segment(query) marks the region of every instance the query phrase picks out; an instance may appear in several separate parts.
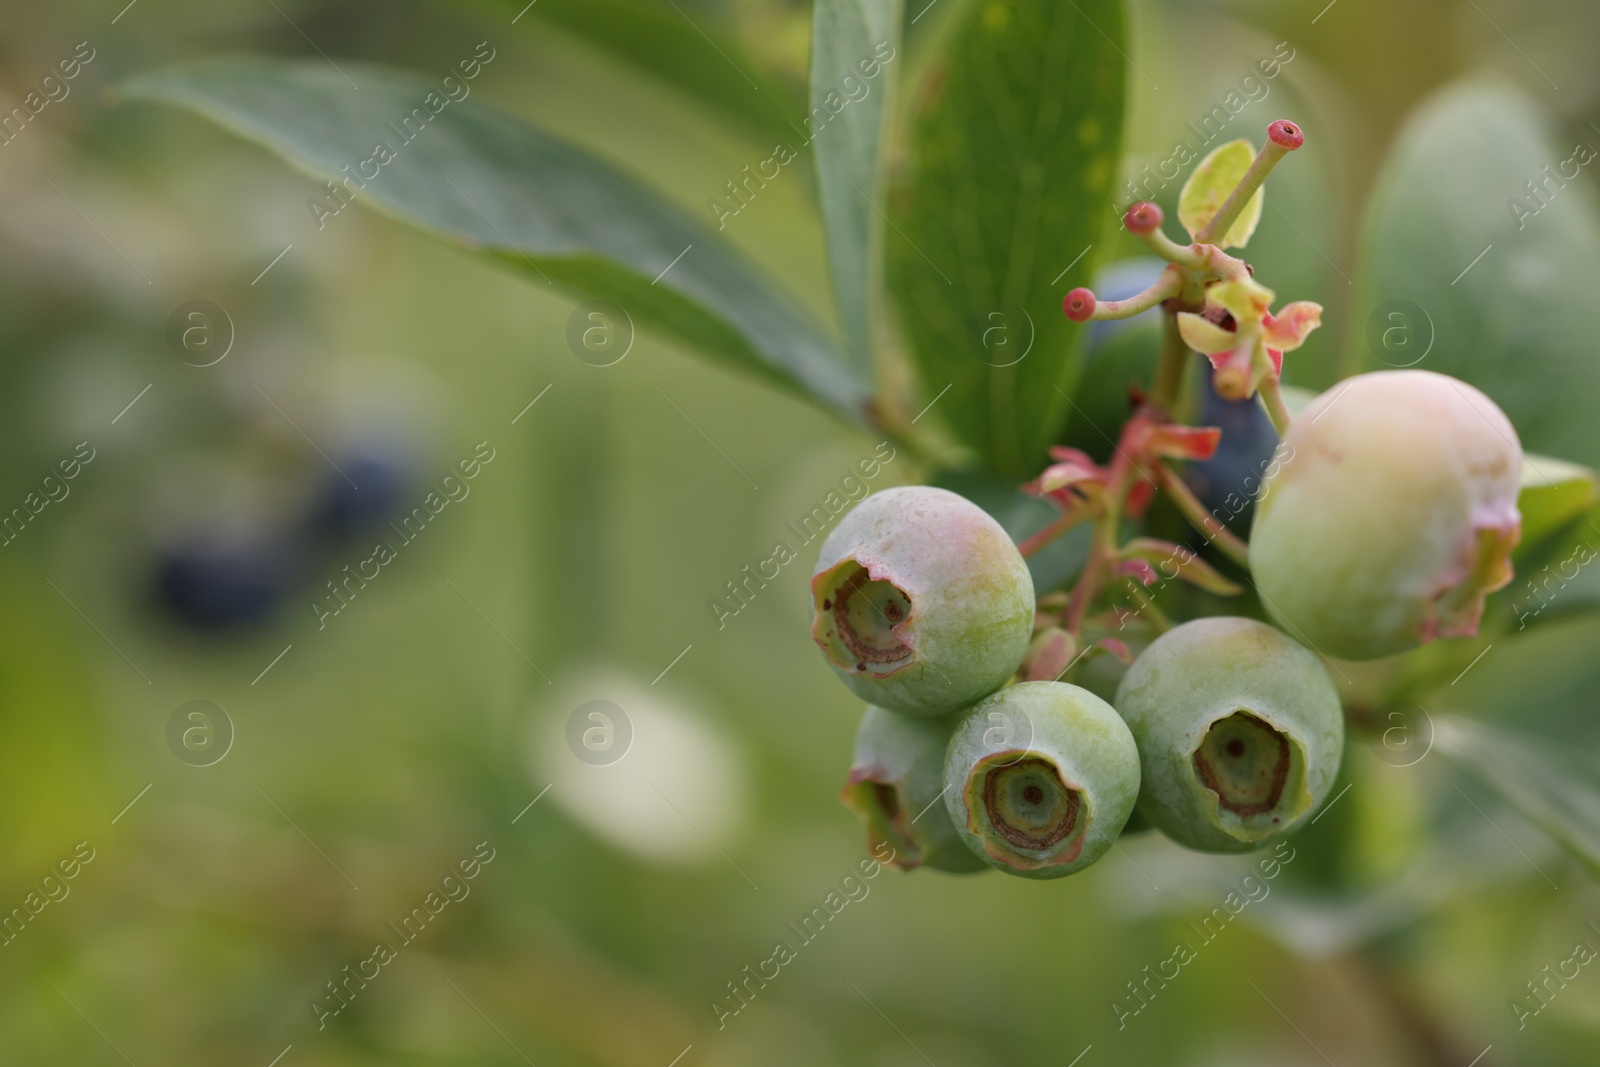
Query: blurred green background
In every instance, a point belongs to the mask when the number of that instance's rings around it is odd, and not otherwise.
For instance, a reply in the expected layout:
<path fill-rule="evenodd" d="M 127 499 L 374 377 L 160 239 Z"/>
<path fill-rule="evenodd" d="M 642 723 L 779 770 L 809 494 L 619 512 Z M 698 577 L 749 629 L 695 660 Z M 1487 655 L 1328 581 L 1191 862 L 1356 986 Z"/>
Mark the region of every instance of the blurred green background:
<path fill-rule="evenodd" d="M 810 5 L 777 0 L 326 3 L 74 2 L 6 7 L 0 82 L 9 109 L 82 41 L 94 52 L 69 89 L 0 147 L 0 507 L 54 494 L 0 552 L 0 908 L 29 911 L 0 947 L 0 1063 L 818 1065 L 1459 1063 L 1592 1064 L 1600 1038 L 1600 967 L 1582 967 L 1521 1030 L 1509 1002 L 1600 934 L 1593 878 L 1537 830 L 1442 763 L 1352 741 L 1346 800 L 1295 842 L 1296 858 L 1243 915 L 1120 1027 L 1114 1007 L 1249 870 L 1252 860 L 1198 857 L 1147 834 L 1065 883 L 885 871 L 736 1016 L 730 991 L 865 855 L 859 825 L 837 802 L 859 710 L 806 640 L 805 555 L 720 626 L 709 605 L 879 443 L 642 332 L 620 363 L 594 367 L 568 348 L 574 300 L 354 207 L 316 227 L 305 205 L 319 184 L 186 113 L 109 100 L 107 87 L 167 62 L 240 53 L 346 58 L 441 74 L 485 40 L 496 50 L 472 92 L 649 179 L 692 212 L 768 149 L 772 124 L 803 114 Z M 1600 11 L 1584 1 L 1138 3 L 1132 4 L 1126 177 L 1164 157 L 1175 134 L 1285 40 L 1294 53 L 1240 132 L 1293 116 L 1311 137 L 1277 178 L 1250 259 L 1284 298 L 1323 301 L 1329 325 L 1289 361 L 1292 380 L 1317 389 L 1365 359 L 1359 255 L 1369 194 L 1402 123 L 1421 100 L 1463 75 L 1490 75 L 1541 100 L 1559 140 L 1600 144 Z M 1465 676 L 1436 704 L 1529 723 L 1595 770 L 1595 615 L 1573 611 Z M 723 231 L 827 321 L 831 302 L 808 162 L 789 168 Z M 346 492 L 350 475 L 405 514 L 474 452 L 494 458 L 333 617 L 329 587 L 390 534 Z M 632 725 L 632 748 L 619 763 L 589 767 L 567 745 L 569 719 L 589 700 L 613 701 Z M 168 318 L 193 299 L 225 310 L 233 348 L 207 368 L 176 358 Z M 475 851 L 493 857 L 409 944 L 391 930 Z M 909 0 L 901 98 L 937 48 L 941 11 Z M 319 1027 L 335 983 L 388 940 L 399 953 Z M 705 32 L 763 84 L 676 59 Z M 933 475 L 902 450 L 874 487 Z M 1593 463 L 1600 435 L 1585 425 L 1566 437 L 1568 457 Z M 1594 175 L 1586 170 L 1559 200 L 1592 212 Z M 69 482 L 44 480 L 82 449 L 94 455 Z M 222 709 L 202 721 L 173 716 L 195 699 Z"/>

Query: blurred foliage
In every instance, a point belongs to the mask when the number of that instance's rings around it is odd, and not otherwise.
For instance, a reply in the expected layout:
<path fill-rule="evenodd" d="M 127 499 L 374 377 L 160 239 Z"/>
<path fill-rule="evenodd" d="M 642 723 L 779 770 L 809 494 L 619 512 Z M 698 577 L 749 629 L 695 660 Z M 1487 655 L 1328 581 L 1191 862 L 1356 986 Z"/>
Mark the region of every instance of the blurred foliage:
<path fill-rule="evenodd" d="M 1600 216 L 1590 183 L 1581 182 L 1581 166 L 1600 152 L 1559 138 L 1535 97 L 1510 87 L 1472 84 L 1449 89 L 1408 122 L 1369 206 L 1367 263 L 1357 320 L 1381 319 L 1417 334 L 1414 341 L 1392 352 L 1369 326 L 1346 335 L 1366 369 L 1417 364 L 1467 380 L 1492 396 L 1509 416 L 1526 448 L 1588 464 L 1600 463 L 1600 436 L 1593 431 L 1592 398 L 1600 392 L 1600 361 L 1595 360 L 1591 297 L 1600 287 Z M 1397 307 L 1400 317 L 1385 319 Z"/>
<path fill-rule="evenodd" d="M 873 310 L 882 298 L 878 266 L 883 226 L 876 208 L 889 138 L 884 135 L 892 114 L 891 97 L 896 71 L 885 76 L 885 66 L 900 57 L 902 13 L 900 0 L 822 0 L 815 4 L 809 112 L 803 125 L 816 156 L 819 207 L 824 220 L 835 299 L 845 346 L 853 364 L 870 377 L 874 361 Z"/>

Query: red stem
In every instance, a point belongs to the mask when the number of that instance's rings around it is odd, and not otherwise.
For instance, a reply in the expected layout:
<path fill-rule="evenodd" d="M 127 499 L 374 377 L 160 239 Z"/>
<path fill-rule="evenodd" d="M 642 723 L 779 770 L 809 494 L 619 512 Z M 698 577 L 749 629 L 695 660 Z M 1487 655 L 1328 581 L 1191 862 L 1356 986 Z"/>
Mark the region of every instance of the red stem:
<path fill-rule="evenodd" d="M 1083 622 L 1089 606 L 1100 591 L 1108 564 L 1115 560 L 1117 554 L 1116 537 L 1125 500 L 1130 488 L 1131 463 L 1126 449 L 1119 445 L 1111 462 L 1109 482 L 1105 496 L 1105 506 L 1097 517 L 1088 556 L 1069 596 L 1068 604 L 1063 614 L 1065 627 L 1081 645 Z M 1125 444 L 1129 436 L 1127 428 L 1140 420 L 1141 413 L 1137 412 L 1124 428 L 1122 436 Z"/>

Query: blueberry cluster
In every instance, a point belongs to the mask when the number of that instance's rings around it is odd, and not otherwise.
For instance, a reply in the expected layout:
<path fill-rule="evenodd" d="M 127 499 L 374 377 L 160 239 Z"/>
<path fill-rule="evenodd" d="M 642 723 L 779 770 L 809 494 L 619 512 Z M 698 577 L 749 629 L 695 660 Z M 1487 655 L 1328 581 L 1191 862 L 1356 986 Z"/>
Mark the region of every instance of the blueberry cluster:
<path fill-rule="evenodd" d="M 844 683 L 868 702 L 843 799 L 864 819 L 872 845 L 892 845 L 897 865 L 960 872 L 990 867 L 1032 878 L 1063 877 L 1093 864 L 1135 817 L 1190 849 L 1223 853 L 1263 848 L 1295 832 L 1327 801 L 1338 773 L 1346 728 L 1341 700 L 1317 654 L 1369 660 L 1475 630 L 1488 592 L 1505 584 L 1518 533 L 1519 448 L 1508 420 L 1487 397 L 1463 383 L 1426 371 L 1393 371 L 1357 376 L 1315 399 L 1291 425 L 1258 500 L 1247 560 L 1265 610 L 1283 629 L 1246 617 L 1204 616 L 1163 630 L 1129 665 L 1110 701 L 1063 680 L 1087 653 L 1112 649 L 1133 659 L 1119 640 L 1092 641 L 1091 588 L 1080 580 L 1063 609 L 1059 592 L 1037 598 L 1023 553 L 993 517 L 955 492 L 921 486 L 884 490 L 865 499 L 824 541 L 812 581 L 813 639 Z M 1139 538 L 1114 564 L 1140 574 Z M 1086 459 L 1067 457 L 1083 482 L 1092 485 Z"/>
<path fill-rule="evenodd" d="M 1259 151 L 1245 138 L 1216 147 L 1190 174 L 1176 205 L 1190 244 L 1166 236 L 1162 208 L 1147 200 L 1127 207 L 1122 226 L 1160 259 L 1064 296 L 1065 317 L 1091 326 L 1091 363 L 1082 394 L 1090 409 L 1108 417 L 1130 376 L 1125 419 L 1115 437 L 1092 415 L 1080 419 L 1094 434 L 1048 448 L 1052 462 L 1023 490 L 1053 503 L 1060 515 L 1017 545 L 980 507 L 946 490 L 912 487 L 869 496 L 825 541 L 812 583 L 815 641 L 850 689 L 869 701 L 844 799 L 863 816 L 872 838 L 893 844 L 900 864 L 963 871 L 987 866 L 1038 879 L 1070 874 L 1096 861 L 1135 818 L 1194 850 L 1239 853 L 1283 839 L 1311 818 L 1337 778 L 1345 727 L 1342 703 L 1317 656 L 1371 660 L 1477 630 L 1487 594 L 1510 582 L 1510 553 L 1520 536 L 1521 453 L 1512 424 L 1490 399 L 1461 381 L 1413 369 L 1348 378 L 1294 416 L 1282 378 L 1284 360 L 1321 325 L 1322 306 L 1307 300 L 1283 304 L 1230 249 L 1245 246 L 1261 217 L 1263 179 L 1306 139 L 1298 123 L 1275 120 Z M 1284 629 L 1251 618 L 1205 615 L 1174 626 L 1152 595 L 1178 579 L 1214 596 L 1241 596 L 1247 589 L 1188 546 L 1148 536 L 1145 514 L 1162 497 L 1223 557 L 1249 576 L 1263 612 Z M 1083 524 L 1091 533 L 1072 588 L 1036 597 L 1025 558 Z M 1165 325 L 1146 391 L 1135 344 L 1118 345 L 1117 333 L 1160 309 Z M 1096 653 L 1129 663 L 1111 698 L 1063 680 Z M 1207 425 L 1184 425 L 1190 353 L 1209 362 L 1199 414 Z M 1159 633 L 1135 658 L 1127 632 Z M 1122 582 L 1131 603 L 1105 603 Z M 1251 524 L 1249 543 L 1232 528 Z"/>
<path fill-rule="evenodd" d="M 1089 866 L 1110 848 L 1138 807 L 1145 818 L 1181 843 L 1208 851 L 1239 851 L 1265 845 L 1298 825 L 1327 794 L 1339 764 L 1344 729 L 1339 699 L 1316 657 L 1269 625 L 1241 618 L 1206 618 L 1180 625 L 1151 644 L 1125 676 L 1114 706 L 1085 688 L 1059 680 L 1012 681 L 1022 667 L 1034 628 L 1034 590 L 1025 561 L 1001 526 L 978 506 L 944 489 L 908 486 L 874 494 L 852 513 L 825 542 L 812 583 L 814 639 L 845 684 L 871 702 L 862 721 L 844 800 L 863 817 L 874 845 L 887 841 L 901 866 L 970 871 L 989 866 L 1035 879 L 1065 876 Z"/>

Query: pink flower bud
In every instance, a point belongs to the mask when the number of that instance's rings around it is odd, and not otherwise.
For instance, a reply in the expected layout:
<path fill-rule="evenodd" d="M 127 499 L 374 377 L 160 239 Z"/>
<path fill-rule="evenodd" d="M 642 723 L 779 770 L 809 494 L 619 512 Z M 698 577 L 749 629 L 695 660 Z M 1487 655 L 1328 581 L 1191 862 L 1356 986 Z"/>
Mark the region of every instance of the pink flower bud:
<path fill-rule="evenodd" d="M 1163 221 L 1163 210 L 1155 203 L 1148 201 L 1141 201 L 1135 203 L 1128 208 L 1124 216 L 1124 223 L 1129 232 L 1138 235 L 1148 234 L 1156 230 Z"/>
<path fill-rule="evenodd" d="M 1304 134 L 1299 126 L 1287 120 L 1276 120 L 1268 126 L 1268 137 L 1273 143 L 1286 150 L 1292 151 L 1302 146 L 1304 142 Z"/>
<path fill-rule="evenodd" d="M 1070 291 L 1063 300 L 1063 310 L 1066 317 L 1075 322 L 1085 322 L 1092 316 L 1097 304 L 1094 294 L 1087 288 L 1079 287 Z"/>

